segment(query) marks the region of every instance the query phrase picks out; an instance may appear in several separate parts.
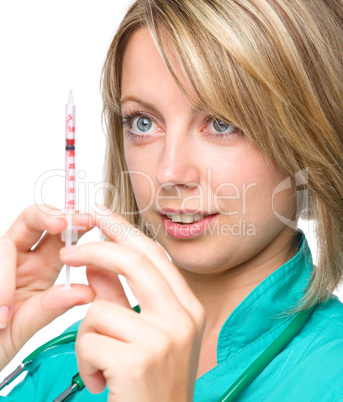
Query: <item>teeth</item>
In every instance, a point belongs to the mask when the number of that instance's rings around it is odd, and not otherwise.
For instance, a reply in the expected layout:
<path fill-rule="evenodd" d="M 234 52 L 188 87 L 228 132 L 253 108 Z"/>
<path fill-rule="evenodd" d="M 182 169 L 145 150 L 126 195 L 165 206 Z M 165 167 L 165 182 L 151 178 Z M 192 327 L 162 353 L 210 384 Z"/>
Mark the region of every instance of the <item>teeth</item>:
<path fill-rule="evenodd" d="M 195 215 L 190 215 L 182 214 L 181 217 L 182 219 L 182 223 L 193 223 L 195 220 Z"/>
<path fill-rule="evenodd" d="M 168 216 L 167 214 L 168 218 L 169 218 L 174 222 L 182 222 L 181 214 L 176 214 L 174 215 L 170 215 Z"/>
<path fill-rule="evenodd" d="M 167 214 L 167 217 L 173 221 L 174 222 L 191 223 L 196 222 L 204 218 L 205 216 L 206 215 L 197 214 L 191 215 L 193 214 Z"/>
<path fill-rule="evenodd" d="M 194 216 L 194 220 L 195 222 L 200 220 L 204 218 L 205 216 L 206 215 L 196 214 Z"/>

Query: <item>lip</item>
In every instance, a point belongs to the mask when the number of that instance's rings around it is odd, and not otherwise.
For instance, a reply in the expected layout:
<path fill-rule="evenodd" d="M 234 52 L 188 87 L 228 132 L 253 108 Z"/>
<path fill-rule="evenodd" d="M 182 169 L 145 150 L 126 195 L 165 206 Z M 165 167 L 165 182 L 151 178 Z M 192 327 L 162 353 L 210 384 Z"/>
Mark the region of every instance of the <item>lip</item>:
<path fill-rule="evenodd" d="M 163 214 L 161 215 L 162 219 L 162 224 L 166 232 L 171 236 L 178 239 L 184 239 L 193 238 L 199 235 L 204 232 L 206 228 L 208 228 L 215 219 L 217 217 L 218 213 L 217 214 L 213 214 L 206 217 L 198 221 L 191 224 L 182 224 L 174 222 L 165 215 Z M 175 210 L 172 211 L 175 212 Z"/>
<path fill-rule="evenodd" d="M 199 214 L 207 216 L 216 214 L 218 213 L 211 213 L 204 211 L 197 210 L 183 209 L 178 209 L 164 208 L 166 209 L 162 209 L 158 210 L 158 213 L 162 214 L 160 215 L 173 214 L 182 214 L 180 213 L 187 214 Z"/>

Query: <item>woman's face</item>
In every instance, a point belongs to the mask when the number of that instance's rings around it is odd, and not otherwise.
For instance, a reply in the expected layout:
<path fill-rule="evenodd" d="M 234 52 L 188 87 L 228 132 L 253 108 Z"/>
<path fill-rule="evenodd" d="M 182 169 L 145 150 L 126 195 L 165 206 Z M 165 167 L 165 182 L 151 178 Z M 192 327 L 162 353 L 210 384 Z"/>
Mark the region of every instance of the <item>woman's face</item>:
<path fill-rule="evenodd" d="M 286 248 L 291 243 L 294 230 L 280 219 L 275 212 L 286 219 L 293 219 L 296 207 L 295 186 L 281 191 L 276 187 L 289 176 L 272 163 L 247 141 L 246 137 L 231 125 L 213 119 L 207 112 L 196 107 L 181 92 L 165 65 L 147 29 L 141 28 L 133 34 L 126 49 L 123 62 L 122 90 L 122 111 L 124 118 L 123 130 L 125 155 L 136 199 L 141 215 L 155 239 L 165 248 L 174 263 L 179 267 L 195 273 L 218 273 L 256 258 L 262 263 Z M 171 222 L 165 213 L 172 214 L 179 209 L 217 215 L 184 228 Z M 194 93 L 188 84 L 189 92 Z M 166 232 L 165 225 L 170 228 Z"/>

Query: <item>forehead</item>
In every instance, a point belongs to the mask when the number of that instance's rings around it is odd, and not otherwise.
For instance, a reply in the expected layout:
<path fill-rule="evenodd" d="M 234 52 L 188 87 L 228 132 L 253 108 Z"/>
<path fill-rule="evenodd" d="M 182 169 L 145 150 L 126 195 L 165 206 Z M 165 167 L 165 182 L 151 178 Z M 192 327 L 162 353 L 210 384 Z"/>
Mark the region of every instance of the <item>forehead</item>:
<path fill-rule="evenodd" d="M 152 68 L 155 69 L 155 65 L 158 69 L 163 69 L 164 65 L 163 61 L 147 28 L 141 28 L 134 31 L 129 40 L 124 53 L 123 64 L 123 74 L 133 74 L 138 72 L 148 76 Z"/>
<path fill-rule="evenodd" d="M 159 94 L 167 93 L 170 95 L 176 95 L 180 96 L 181 92 L 175 81 L 164 62 L 150 33 L 147 28 L 139 28 L 131 35 L 124 53 L 121 88 L 122 97 L 130 96 L 139 91 L 141 96 L 147 95 L 151 97 L 153 91 L 158 91 Z M 187 89 L 187 93 L 195 98 L 194 91 L 189 82 L 177 64 L 175 56 L 170 52 L 168 55 L 179 78 Z"/>

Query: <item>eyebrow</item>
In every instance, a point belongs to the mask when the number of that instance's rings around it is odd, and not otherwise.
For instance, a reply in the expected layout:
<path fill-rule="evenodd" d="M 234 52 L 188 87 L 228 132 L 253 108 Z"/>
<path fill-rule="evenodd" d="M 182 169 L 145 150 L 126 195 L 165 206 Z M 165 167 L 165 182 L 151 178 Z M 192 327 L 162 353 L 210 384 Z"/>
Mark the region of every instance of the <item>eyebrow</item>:
<path fill-rule="evenodd" d="M 149 109 L 157 113 L 159 113 L 159 111 L 157 107 L 153 104 L 149 102 L 143 100 L 133 96 L 128 96 L 121 99 L 121 104 L 122 104 L 128 101 L 132 101 L 140 104 L 148 109 Z M 201 104 L 196 104 L 193 106 L 192 107 L 190 112 L 193 116 L 196 112 L 203 111 L 205 110 L 199 105 Z"/>

